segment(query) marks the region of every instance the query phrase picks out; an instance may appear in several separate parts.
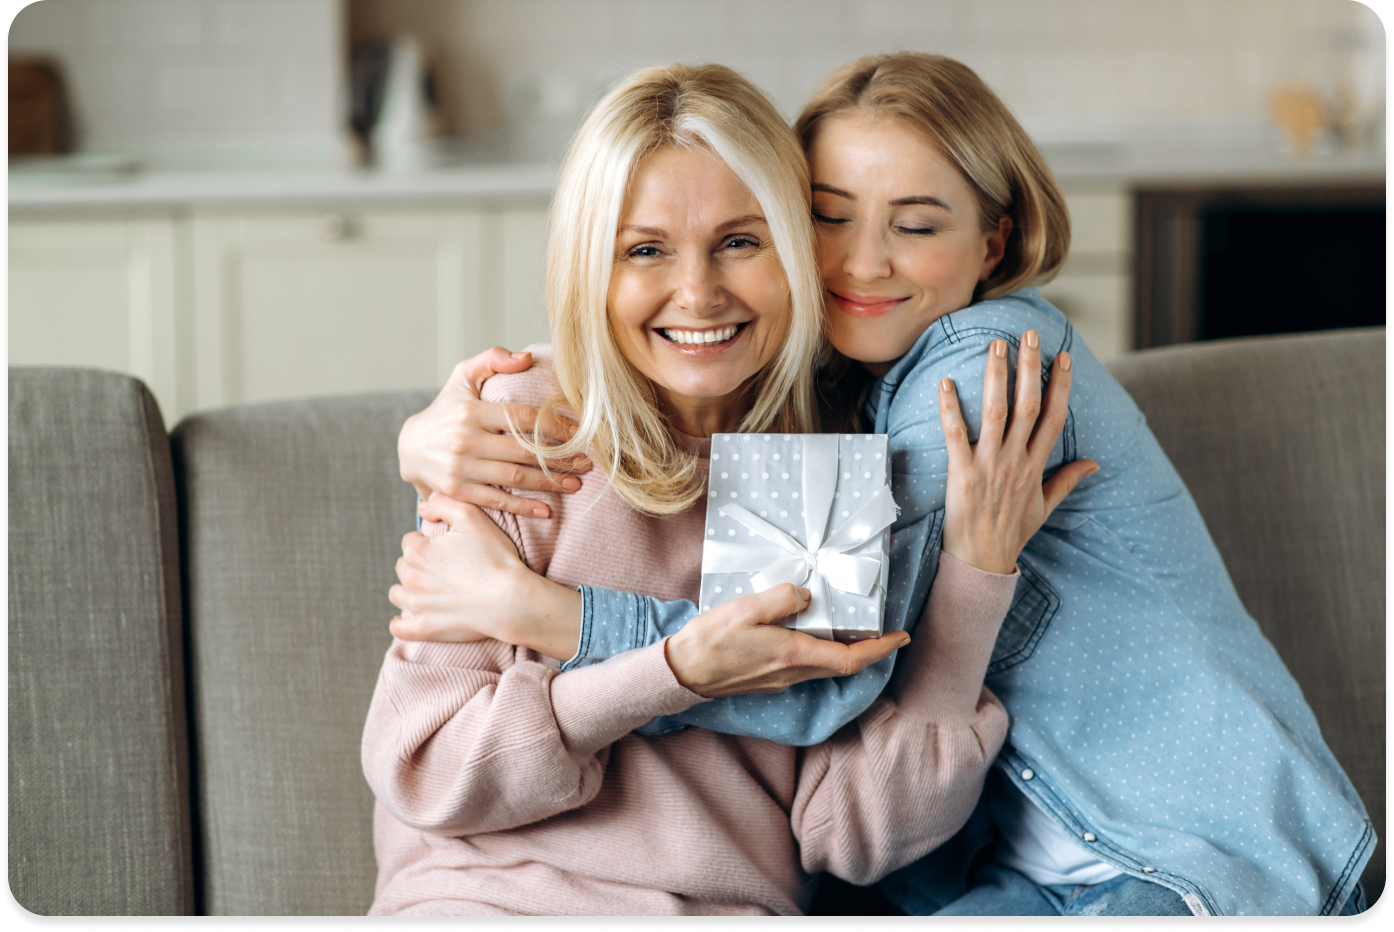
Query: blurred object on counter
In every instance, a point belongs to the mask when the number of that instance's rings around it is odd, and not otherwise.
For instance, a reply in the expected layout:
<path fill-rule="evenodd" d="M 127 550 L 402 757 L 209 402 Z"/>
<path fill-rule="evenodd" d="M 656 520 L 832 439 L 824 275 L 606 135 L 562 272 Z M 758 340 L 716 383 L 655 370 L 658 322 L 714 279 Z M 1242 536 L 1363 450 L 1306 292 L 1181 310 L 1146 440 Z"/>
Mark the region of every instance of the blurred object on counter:
<path fill-rule="evenodd" d="M 1320 97 L 1304 85 L 1289 85 L 1273 91 L 1270 103 L 1270 117 L 1284 132 L 1285 139 L 1294 152 L 1303 156 L 1310 154 L 1315 147 L 1320 133 L 1326 128 L 1326 116 Z"/>
<path fill-rule="evenodd" d="M 1285 56 L 1285 74 L 1269 96 L 1269 116 L 1283 130 L 1285 144 L 1298 155 L 1363 150 L 1382 143 L 1385 104 L 1383 32 L 1353 25 L 1342 28 L 1330 28 L 1303 40 Z"/>
<path fill-rule="evenodd" d="M 9 156 L 54 155 L 72 151 L 74 140 L 72 121 L 63 74 L 58 62 L 50 56 L 36 56 L 11 57 L 9 64 Z"/>
<path fill-rule="evenodd" d="M 436 161 L 433 139 L 439 132 L 433 77 L 425 63 L 419 41 L 408 35 L 400 35 L 389 40 L 373 39 L 362 42 L 352 54 L 349 73 L 351 109 L 350 124 L 360 145 L 361 163 L 395 170 L 411 171 L 429 167 Z"/>

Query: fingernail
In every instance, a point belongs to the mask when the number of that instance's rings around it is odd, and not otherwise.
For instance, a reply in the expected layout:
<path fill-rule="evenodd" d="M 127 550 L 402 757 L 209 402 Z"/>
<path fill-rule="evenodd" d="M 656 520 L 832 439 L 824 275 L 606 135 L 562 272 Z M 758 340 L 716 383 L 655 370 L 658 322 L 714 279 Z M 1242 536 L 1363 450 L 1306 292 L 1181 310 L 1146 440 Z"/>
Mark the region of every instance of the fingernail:
<path fill-rule="evenodd" d="M 903 648 L 910 643 L 911 637 L 906 633 L 900 640 L 897 649 Z"/>
<path fill-rule="evenodd" d="M 1025 341 L 1028 347 L 1035 348 L 1039 345 L 1039 337 L 1037 332 L 1033 331 L 1028 331 L 1025 335 Z"/>
<path fill-rule="evenodd" d="M 1006 356 L 1006 345 L 1005 341 L 998 340 L 1000 341 L 995 341 L 994 347 L 994 351 L 998 358 Z"/>
<path fill-rule="evenodd" d="M 1091 476 L 1100 471 L 1101 467 L 1102 466 L 1096 465 L 1086 473 L 1085 477 Z"/>
<path fill-rule="evenodd" d="M 526 358 L 530 354 L 525 352 L 513 352 L 511 354 L 512 358 L 518 359 L 522 359 Z"/>
<path fill-rule="evenodd" d="M 542 507 L 537 507 L 532 510 L 533 517 L 543 518 L 547 517 L 548 513 L 546 509 Z"/>
<path fill-rule="evenodd" d="M 797 593 L 801 598 L 808 599 L 812 597 L 809 589 L 801 587 L 795 587 Z"/>
<path fill-rule="evenodd" d="M 1060 366 L 1063 371 L 1070 371 L 1072 367 L 1072 360 L 1070 356 L 1067 352 L 1062 352 L 1059 357 L 1059 362 Z"/>
<path fill-rule="evenodd" d="M 561 480 L 561 484 L 563 488 L 569 491 L 577 491 L 581 486 L 581 482 L 577 479 L 573 477 L 567 477 Z"/>
<path fill-rule="evenodd" d="M 941 379 L 940 387 L 940 391 L 946 393 L 952 390 L 953 385 L 952 380 L 948 378 Z"/>

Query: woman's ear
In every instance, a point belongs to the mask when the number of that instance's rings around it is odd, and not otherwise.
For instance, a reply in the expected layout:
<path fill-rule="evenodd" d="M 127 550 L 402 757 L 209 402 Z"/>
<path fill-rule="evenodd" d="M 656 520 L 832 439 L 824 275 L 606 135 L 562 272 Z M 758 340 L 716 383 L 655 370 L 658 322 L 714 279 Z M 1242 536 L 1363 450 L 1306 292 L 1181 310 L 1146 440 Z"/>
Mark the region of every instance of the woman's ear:
<path fill-rule="evenodd" d="M 984 233 L 984 254 L 978 282 L 984 282 L 989 278 L 1004 256 L 1006 245 L 1013 227 L 1011 217 L 1005 214 L 999 220 L 996 229 Z"/>

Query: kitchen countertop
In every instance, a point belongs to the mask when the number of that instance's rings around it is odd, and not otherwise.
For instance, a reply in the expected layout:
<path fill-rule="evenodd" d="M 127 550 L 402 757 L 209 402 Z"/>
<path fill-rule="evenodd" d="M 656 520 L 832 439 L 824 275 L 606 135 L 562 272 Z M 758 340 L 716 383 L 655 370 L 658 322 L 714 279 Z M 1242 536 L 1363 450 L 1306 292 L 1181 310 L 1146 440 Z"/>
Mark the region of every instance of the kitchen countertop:
<path fill-rule="evenodd" d="M 82 155 L 63 159 L 23 162 L 10 167 L 8 197 L 10 210 L 23 213 L 129 209 L 225 209 L 247 207 L 419 204 L 434 202 L 546 201 L 554 189 L 558 164 L 535 159 L 464 162 L 412 172 L 334 167 L 192 169 L 145 167 L 133 159 L 116 156 Z M 1199 186 L 1237 184 L 1384 184 L 1385 158 L 1383 147 L 1357 152 L 1338 152 L 1299 157 L 1285 152 L 1261 126 L 1231 122 L 1219 131 L 1151 124 L 1145 131 L 1114 132 L 1109 139 L 1029 127 L 1065 190 L 1122 190 L 1144 186 Z"/>

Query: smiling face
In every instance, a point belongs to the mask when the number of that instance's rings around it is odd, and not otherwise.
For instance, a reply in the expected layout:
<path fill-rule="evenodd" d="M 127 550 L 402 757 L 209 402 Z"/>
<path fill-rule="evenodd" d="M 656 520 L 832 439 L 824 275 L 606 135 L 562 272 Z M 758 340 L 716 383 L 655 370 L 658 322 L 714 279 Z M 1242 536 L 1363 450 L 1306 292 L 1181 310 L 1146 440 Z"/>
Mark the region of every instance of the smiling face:
<path fill-rule="evenodd" d="M 949 160 L 923 136 L 890 117 L 853 112 L 826 118 L 809 151 L 819 263 L 827 301 L 828 337 L 841 353 L 864 364 L 875 374 L 883 374 L 936 319 L 970 304 L 977 283 L 987 279 L 1002 257 L 1011 224 L 1007 217 L 990 232 L 982 229 L 974 190 Z"/>
<path fill-rule="evenodd" d="M 679 431 L 700 436 L 735 428 L 746 410 L 749 381 L 775 356 L 789 328 L 791 305 L 789 288 L 758 199 L 719 158 L 706 149 L 662 147 L 647 158 L 636 172 L 620 216 L 613 270 L 608 293 L 608 313 L 620 352 L 656 386 L 665 409 Z"/>

